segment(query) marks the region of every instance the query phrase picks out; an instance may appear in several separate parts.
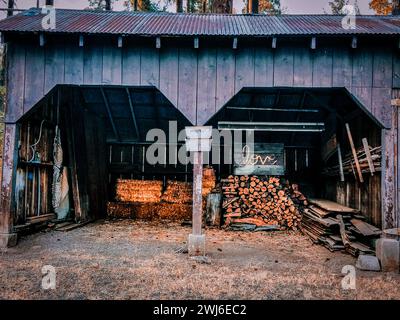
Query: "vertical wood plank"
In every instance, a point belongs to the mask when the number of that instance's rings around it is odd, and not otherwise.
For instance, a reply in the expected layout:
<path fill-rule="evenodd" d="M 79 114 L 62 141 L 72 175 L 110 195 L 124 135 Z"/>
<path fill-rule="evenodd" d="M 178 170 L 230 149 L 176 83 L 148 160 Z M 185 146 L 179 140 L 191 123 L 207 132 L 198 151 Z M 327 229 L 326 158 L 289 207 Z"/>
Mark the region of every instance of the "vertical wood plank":
<path fill-rule="evenodd" d="M 282 86 L 284 87 L 289 86 L 293 86 L 294 66 L 294 48 L 291 46 L 285 45 L 287 46 L 281 46 L 277 48 L 275 52 L 274 65 L 274 86 Z"/>
<path fill-rule="evenodd" d="M 400 53 L 398 49 L 397 51 L 393 53 L 393 71 L 392 76 L 393 80 L 392 84 L 393 88 L 400 88 Z"/>
<path fill-rule="evenodd" d="M 7 81 L 6 86 L 7 84 L 7 102 L 5 108 L 5 120 L 8 122 L 15 122 L 18 118 L 22 116 L 24 112 L 24 93 L 25 71 L 25 46 L 18 44 L 12 43 L 6 44 L 7 56 L 7 67 L 6 71 Z"/>
<path fill-rule="evenodd" d="M 315 51 L 314 55 L 313 72 L 313 87 L 331 87 L 332 85 L 333 58 L 333 51 L 331 47 L 318 47 Z"/>
<path fill-rule="evenodd" d="M 371 114 L 373 113 L 372 108 L 372 91 L 370 87 L 352 87 L 351 86 L 350 91 L 363 105 Z"/>
<path fill-rule="evenodd" d="M 122 82 L 122 52 L 121 48 L 118 48 L 112 45 L 104 45 L 103 50 L 103 65 L 102 83 L 112 85 L 120 85 Z"/>
<path fill-rule="evenodd" d="M 359 48 L 354 51 L 353 56 L 352 84 L 352 86 L 357 87 L 372 87 L 372 71 L 373 57 L 371 49 L 367 48 Z"/>
<path fill-rule="evenodd" d="M 160 52 L 160 90 L 174 106 L 178 106 L 178 72 L 179 68 L 178 63 L 178 48 L 167 47 L 169 48 L 162 48 Z"/>
<path fill-rule="evenodd" d="M 84 49 L 84 84 L 88 84 L 93 85 L 95 84 L 100 85 L 102 81 L 103 54 L 102 50 L 99 50 L 98 46 L 88 44 Z"/>
<path fill-rule="evenodd" d="M 236 53 L 236 61 L 235 84 L 235 93 L 239 92 L 242 88 L 247 87 L 254 87 L 254 48 L 250 47 L 246 47 L 235 51 Z"/>
<path fill-rule="evenodd" d="M 312 53 L 309 48 L 304 47 L 300 47 L 294 51 L 294 74 L 293 85 L 300 87 L 311 87 L 313 82 L 313 68 Z"/>
<path fill-rule="evenodd" d="M 379 88 L 389 88 L 392 86 L 393 66 L 393 60 L 391 49 L 392 48 L 378 47 L 374 48 L 373 55 L 373 86 Z"/>
<path fill-rule="evenodd" d="M 45 68 L 44 63 L 45 57 L 44 52 L 44 48 L 42 47 L 32 45 L 28 48 L 26 53 L 25 84 L 25 92 L 24 109 L 24 113 L 31 109 L 43 96 L 44 90 L 44 70 Z"/>
<path fill-rule="evenodd" d="M 198 74 L 197 115 L 197 119 L 196 124 L 202 125 L 215 113 L 216 107 L 216 80 L 217 58 L 217 54 L 216 49 L 208 49 L 200 49 L 198 57 Z"/>
<path fill-rule="evenodd" d="M 67 44 L 65 47 L 65 84 L 79 84 L 83 83 L 84 61 L 83 57 L 84 55 L 84 50 L 76 45 Z"/>
<path fill-rule="evenodd" d="M 254 55 L 254 85 L 257 87 L 273 87 L 273 53 L 272 49 L 268 48 L 260 47 L 256 47 Z"/>
<path fill-rule="evenodd" d="M 372 100 L 371 104 L 372 114 L 385 125 L 386 128 L 390 128 L 392 123 L 392 118 L 391 95 L 391 88 L 372 88 Z"/>
<path fill-rule="evenodd" d="M 197 111 L 196 113 L 197 91 L 197 52 L 195 49 L 187 48 L 181 48 L 179 51 L 179 61 L 178 98 L 178 108 L 188 119 L 192 124 L 196 124 L 196 119 Z"/>
<path fill-rule="evenodd" d="M 352 56 L 351 49 L 347 47 L 335 47 L 333 50 L 333 64 L 332 87 L 345 87 L 350 88 L 352 84 Z"/>
<path fill-rule="evenodd" d="M 64 46 L 59 44 L 46 47 L 45 66 L 45 84 L 44 93 L 47 94 L 55 85 L 60 84 L 64 84 L 64 75 L 65 59 Z"/>
<path fill-rule="evenodd" d="M 149 86 L 150 85 L 154 86 L 159 87 L 160 66 L 159 55 L 159 50 L 155 48 L 144 47 L 141 51 L 141 76 L 140 81 L 141 85 L 145 85 Z"/>
<path fill-rule="evenodd" d="M 223 107 L 234 95 L 235 63 L 235 58 L 233 50 L 224 48 L 217 48 L 217 78 L 216 101 L 216 111 Z"/>
<path fill-rule="evenodd" d="M 123 48 L 122 59 L 122 83 L 126 85 L 140 85 L 140 72 L 141 60 L 140 47 L 128 46 Z"/>

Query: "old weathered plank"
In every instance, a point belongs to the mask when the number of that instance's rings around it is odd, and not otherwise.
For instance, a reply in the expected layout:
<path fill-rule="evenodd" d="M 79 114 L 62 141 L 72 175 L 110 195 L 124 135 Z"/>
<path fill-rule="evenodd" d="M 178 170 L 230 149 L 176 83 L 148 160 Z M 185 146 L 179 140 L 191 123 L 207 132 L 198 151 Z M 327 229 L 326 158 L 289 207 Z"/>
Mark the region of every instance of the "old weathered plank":
<path fill-rule="evenodd" d="M 354 51 L 353 58 L 352 84 L 352 86 L 357 87 L 372 87 L 372 77 L 373 73 L 372 71 L 373 61 L 373 57 L 372 52 L 370 48 L 364 48 L 362 49 L 358 49 Z"/>
<path fill-rule="evenodd" d="M 331 47 L 318 47 L 315 51 L 314 55 L 313 68 L 313 87 L 332 87 L 333 58 L 333 51 Z"/>
<path fill-rule="evenodd" d="M 235 66 L 235 57 L 232 49 L 228 48 L 217 48 L 217 79 L 216 102 L 216 110 L 218 110 L 222 107 L 233 97 L 234 93 Z"/>
<path fill-rule="evenodd" d="M 116 47 L 112 45 L 104 45 L 103 50 L 103 60 L 102 58 L 103 63 L 102 72 L 102 84 L 119 85 L 122 83 L 122 52 L 121 48 Z"/>
<path fill-rule="evenodd" d="M 6 124 L 4 130 L 4 138 L 3 157 L 0 202 L 0 233 L 7 234 L 12 232 L 14 207 L 13 194 L 13 187 L 15 176 L 15 172 L 17 157 L 17 147 L 16 143 L 18 140 L 17 124 Z"/>
<path fill-rule="evenodd" d="M 254 53 L 254 85 L 257 87 L 273 87 L 273 50 L 269 48 L 260 47 L 256 47 Z"/>
<path fill-rule="evenodd" d="M 311 53 L 309 48 L 305 47 L 301 47 L 294 51 L 294 78 L 293 82 L 294 86 L 305 87 L 311 87 L 313 82 L 313 63 Z"/>
<path fill-rule="evenodd" d="M 200 49 L 198 57 L 198 74 L 197 115 L 197 119 L 196 123 L 200 125 L 204 124 L 215 112 L 216 108 L 216 98 L 217 58 L 217 54 L 216 49 L 207 49 L 209 50 Z"/>
<path fill-rule="evenodd" d="M 25 71 L 25 46 L 19 44 L 9 43 L 6 48 L 7 52 L 7 96 L 6 115 L 5 120 L 9 122 L 13 122 L 23 115 L 24 111 L 24 93 Z"/>
<path fill-rule="evenodd" d="M 123 50 L 122 57 L 122 83 L 128 85 L 140 85 L 140 76 L 141 56 L 140 51 L 141 53 L 140 47 L 127 46 L 122 49 Z"/>
<path fill-rule="evenodd" d="M 178 48 L 167 47 L 160 50 L 160 90 L 174 106 L 177 106 L 178 100 Z"/>
<path fill-rule="evenodd" d="M 254 48 L 249 47 L 245 47 L 235 51 L 236 55 L 236 61 L 235 84 L 235 93 L 239 92 L 242 88 L 247 87 L 254 87 Z"/>
<path fill-rule="evenodd" d="M 101 84 L 102 80 L 103 55 L 103 51 L 98 47 L 94 45 L 88 45 L 84 47 L 84 84 L 90 84 L 92 85 L 97 84 L 97 85 Z"/>
<path fill-rule="evenodd" d="M 141 52 L 141 68 L 140 81 L 141 85 L 147 85 L 147 86 L 151 85 L 159 87 L 160 75 L 160 71 L 159 50 L 155 48 L 142 47 Z"/>
<path fill-rule="evenodd" d="M 275 52 L 274 67 L 274 86 L 293 86 L 294 62 L 294 47 L 287 45 L 285 46 L 281 46 L 277 48 Z"/>
<path fill-rule="evenodd" d="M 26 112 L 31 108 L 43 97 L 44 89 L 44 59 L 45 61 L 44 48 L 37 46 L 32 46 L 27 50 L 26 55 L 25 82 L 25 91 L 24 108 L 24 112 Z"/>
<path fill-rule="evenodd" d="M 392 117 L 391 96 L 391 88 L 370 88 L 372 94 L 371 107 L 372 113 L 386 128 L 390 128 L 392 123 L 391 121 Z"/>
<path fill-rule="evenodd" d="M 197 112 L 196 108 L 197 96 L 197 52 L 195 49 L 187 48 L 181 48 L 179 54 L 179 70 L 178 89 L 179 87 L 178 96 L 178 108 L 188 119 L 191 123 L 195 124 Z"/>
<path fill-rule="evenodd" d="M 335 87 L 351 87 L 352 83 L 352 54 L 349 47 L 335 47 L 333 50 L 333 64 L 332 85 Z"/>
<path fill-rule="evenodd" d="M 373 49 L 373 87 L 382 88 L 390 88 L 392 85 L 393 68 L 392 57 L 392 52 L 386 49 L 387 48 L 378 47 Z"/>
<path fill-rule="evenodd" d="M 64 59 L 65 61 L 64 47 L 60 44 L 46 47 L 45 60 L 45 78 L 44 93 L 47 94 L 55 85 L 60 84 L 64 84 L 64 65 L 65 67 Z"/>
<path fill-rule="evenodd" d="M 84 68 L 83 64 L 84 64 L 83 56 L 84 52 L 83 48 L 79 47 L 75 44 L 74 45 L 68 44 L 65 47 L 65 84 L 79 84 L 83 83 L 83 74 Z"/>

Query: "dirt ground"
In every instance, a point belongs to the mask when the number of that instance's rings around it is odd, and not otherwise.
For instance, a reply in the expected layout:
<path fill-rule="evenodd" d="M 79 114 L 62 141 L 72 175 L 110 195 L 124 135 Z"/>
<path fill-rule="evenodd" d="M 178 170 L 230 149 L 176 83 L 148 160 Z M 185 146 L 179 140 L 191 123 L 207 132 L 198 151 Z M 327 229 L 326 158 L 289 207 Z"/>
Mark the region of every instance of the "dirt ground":
<path fill-rule="evenodd" d="M 127 220 L 123 221 L 101 221 L 67 232 L 54 231 L 42 232 L 21 238 L 18 246 L 0 254 L 0 299 L 7 299 L 400 299 L 400 274 L 356 271 L 356 290 L 344 290 L 341 286 L 343 266 L 356 264 L 352 256 L 342 253 L 332 253 L 323 247 L 314 245 L 303 235 L 293 232 L 255 233 L 231 232 L 215 229 L 206 230 L 208 256 L 211 264 L 205 264 L 190 260 L 186 253 L 175 253 L 176 249 L 185 245 L 190 228 L 174 223 L 159 223 Z M 56 290 L 45 290 L 41 288 L 42 277 L 41 269 L 45 264 L 56 267 Z"/>

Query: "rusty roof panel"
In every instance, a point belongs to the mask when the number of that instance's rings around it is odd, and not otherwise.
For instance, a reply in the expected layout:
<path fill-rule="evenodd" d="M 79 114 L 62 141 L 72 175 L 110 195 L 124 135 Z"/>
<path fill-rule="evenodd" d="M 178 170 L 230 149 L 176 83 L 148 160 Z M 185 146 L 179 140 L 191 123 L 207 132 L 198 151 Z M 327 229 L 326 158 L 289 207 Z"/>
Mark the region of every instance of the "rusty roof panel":
<path fill-rule="evenodd" d="M 356 16 L 356 29 L 345 30 L 342 26 L 343 16 L 327 15 L 289 15 L 275 16 L 261 15 L 191 14 L 129 12 L 113 12 L 82 10 L 76 10 L 56 9 L 56 28 L 52 30 L 43 30 L 41 23 L 44 16 L 39 9 L 30 9 L 15 16 L 0 21 L 0 32 L 40 32 L 65 33 L 106 34 L 144 35 L 155 36 L 262 36 L 285 35 L 327 35 L 374 34 L 389 35 L 400 34 L 400 18 L 396 16 Z"/>

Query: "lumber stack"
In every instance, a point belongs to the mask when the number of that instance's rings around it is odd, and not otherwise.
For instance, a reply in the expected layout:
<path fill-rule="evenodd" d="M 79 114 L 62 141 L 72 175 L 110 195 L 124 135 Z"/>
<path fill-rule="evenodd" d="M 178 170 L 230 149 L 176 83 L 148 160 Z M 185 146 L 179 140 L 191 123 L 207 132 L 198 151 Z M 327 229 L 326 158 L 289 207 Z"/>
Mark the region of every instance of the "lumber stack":
<path fill-rule="evenodd" d="M 116 183 L 116 200 L 123 202 L 140 202 L 145 203 L 160 202 L 162 193 L 163 185 L 162 181 L 133 180 L 127 179 L 118 179 Z"/>
<path fill-rule="evenodd" d="M 372 162 L 374 168 L 374 172 L 378 172 L 381 171 L 381 153 L 382 149 L 381 146 L 375 147 L 373 148 L 369 145 L 369 151 Z M 343 159 L 343 170 L 344 174 L 352 174 L 356 177 L 356 166 L 354 158 L 352 153 L 348 153 Z M 368 158 L 364 149 L 365 148 L 361 148 L 356 151 L 356 153 L 360 167 L 362 173 L 371 173 L 370 166 L 368 162 Z M 340 174 L 340 169 L 339 165 L 333 165 L 335 166 L 325 167 L 322 172 L 324 175 L 331 176 L 335 176 Z"/>
<path fill-rule="evenodd" d="M 222 181 L 223 203 L 225 226 L 233 229 L 256 230 L 259 228 L 268 229 L 297 229 L 301 218 L 301 206 L 308 205 L 307 200 L 303 194 L 299 191 L 297 184 L 290 187 L 288 183 L 282 183 L 280 178 L 264 176 L 230 176 Z"/>
<path fill-rule="evenodd" d="M 309 199 L 310 205 L 304 210 L 300 228 L 302 232 L 310 237 L 314 243 L 323 245 L 331 251 L 344 250 L 355 256 L 361 254 L 369 254 L 374 253 L 372 246 L 373 240 L 380 236 L 380 230 L 373 226 L 365 222 L 365 218 L 361 216 L 358 210 L 341 205 L 335 202 L 319 199 Z"/>

